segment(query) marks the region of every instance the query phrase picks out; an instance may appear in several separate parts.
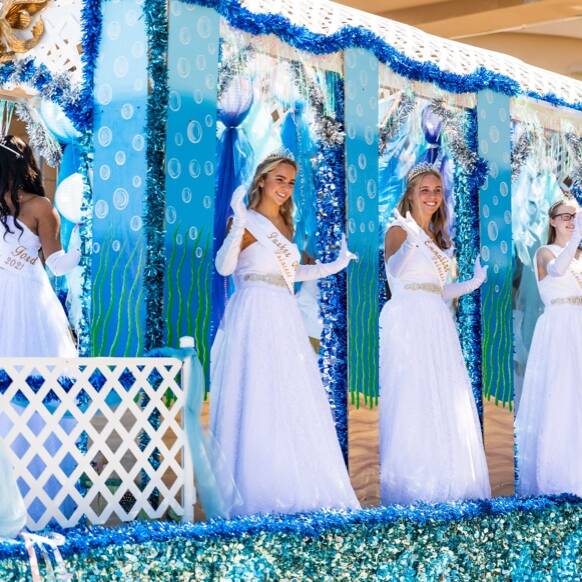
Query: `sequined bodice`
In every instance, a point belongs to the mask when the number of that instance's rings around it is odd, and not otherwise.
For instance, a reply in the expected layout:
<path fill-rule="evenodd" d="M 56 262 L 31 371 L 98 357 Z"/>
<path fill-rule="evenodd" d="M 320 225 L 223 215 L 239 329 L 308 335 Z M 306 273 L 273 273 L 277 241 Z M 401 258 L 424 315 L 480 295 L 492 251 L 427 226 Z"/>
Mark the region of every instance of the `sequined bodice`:
<path fill-rule="evenodd" d="M 410 250 L 410 254 L 397 278 L 391 275 L 388 263 L 385 264 L 388 282 L 393 295 L 399 291 L 421 285 L 428 286 L 435 289 L 443 287 L 447 281 L 449 274 L 451 261 L 449 256 L 432 242 L 427 240 L 422 248 L 415 247 Z"/>
<path fill-rule="evenodd" d="M 277 277 L 281 277 L 281 269 L 273 253 L 258 242 L 254 242 L 241 252 L 235 272 L 235 284 L 238 287 L 244 277 L 250 274 L 257 274 Z M 292 251 L 296 256 L 296 261 L 299 262 L 300 254 L 296 245 L 290 245 Z"/>
<path fill-rule="evenodd" d="M 578 258 L 573 260 L 564 276 L 560 277 L 546 276 L 538 284 L 540 295 L 545 306 L 558 304 L 563 300 L 578 297 L 582 297 L 582 258 Z M 554 244 L 539 248 L 547 248 L 556 256 L 561 252 L 562 248 L 557 245 Z"/>
<path fill-rule="evenodd" d="M 22 231 L 18 230 L 15 225 L 15 219 L 11 216 L 7 216 L 7 222 L 12 232 L 4 232 L 4 228 L 0 223 L 0 269 L 12 274 L 38 280 L 46 276 L 39 254 L 41 247 L 40 238 L 21 222 L 18 223 L 22 226 Z"/>

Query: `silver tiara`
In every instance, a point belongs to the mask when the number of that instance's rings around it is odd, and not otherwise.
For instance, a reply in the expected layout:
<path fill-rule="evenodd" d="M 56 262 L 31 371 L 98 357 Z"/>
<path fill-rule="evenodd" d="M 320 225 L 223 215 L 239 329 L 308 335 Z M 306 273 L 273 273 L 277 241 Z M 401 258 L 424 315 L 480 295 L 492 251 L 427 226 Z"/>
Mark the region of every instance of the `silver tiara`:
<path fill-rule="evenodd" d="M 422 162 L 417 164 L 408 172 L 407 177 L 407 182 L 410 183 L 413 179 L 422 174 L 435 172 L 439 174 L 438 170 L 431 164 L 427 162 Z"/>
<path fill-rule="evenodd" d="M 0 147 L 11 152 L 12 153 L 19 159 L 23 157 L 22 154 L 18 151 L 8 146 L 1 142 L 0 143 Z"/>
<path fill-rule="evenodd" d="M 265 159 L 265 161 L 268 160 L 282 157 L 290 159 L 293 161 L 296 161 L 293 153 L 288 149 L 282 146 L 281 148 L 270 153 Z"/>

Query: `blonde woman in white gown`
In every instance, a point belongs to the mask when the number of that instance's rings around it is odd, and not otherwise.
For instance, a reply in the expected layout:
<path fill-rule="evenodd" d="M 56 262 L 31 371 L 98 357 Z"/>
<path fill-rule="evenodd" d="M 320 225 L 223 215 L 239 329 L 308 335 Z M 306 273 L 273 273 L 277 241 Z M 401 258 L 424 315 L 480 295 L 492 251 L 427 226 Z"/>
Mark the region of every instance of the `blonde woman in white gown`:
<path fill-rule="evenodd" d="M 216 268 L 224 277 L 234 273 L 236 290 L 229 301 L 212 349 L 211 396 L 210 427 L 223 456 L 226 473 L 233 477 L 239 496 L 225 500 L 233 515 L 273 512 L 290 513 L 327 508 L 358 508 L 359 504 L 353 491 L 339 445 L 328 399 L 322 383 L 315 353 L 312 348 L 294 294 L 294 282 L 318 279 L 335 273 L 346 267 L 352 257 L 344 240 L 338 259 L 329 264 L 299 265 L 300 253 L 293 241 L 292 194 L 297 168 L 294 161 L 280 156 L 272 156 L 263 161 L 257 169 L 249 194 L 249 209 L 243 203 L 245 192 L 241 187 L 233 195 L 234 218 L 228 235 L 216 256 Z"/>
<path fill-rule="evenodd" d="M 536 325 L 525 373 L 522 395 L 516 420 L 518 456 L 518 491 L 520 495 L 558 494 L 565 492 L 582 496 L 582 256 L 579 246 L 582 239 L 582 210 L 574 200 L 566 198 L 554 204 L 549 210 L 550 222 L 548 244 L 539 248 L 535 257 L 536 273 L 539 291 L 545 308 Z"/>
<path fill-rule="evenodd" d="M 19 138 L 7 135 L 0 140 L 0 307 L 2 311 L 2 324 L 0 328 L 0 357 L 75 357 L 77 353 L 64 310 L 52 288 L 42 262 L 41 251 L 47 265 L 55 275 L 63 275 L 72 270 L 79 262 L 80 254 L 78 248 L 64 253 L 60 241 L 60 223 L 59 218 L 50 201 L 46 198 L 40 174 L 30 147 Z"/>
<path fill-rule="evenodd" d="M 469 378 L 463 358 L 455 324 L 446 301 L 476 290 L 486 278 L 486 270 L 476 260 L 474 278 L 460 283 L 446 283 L 450 267 L 449 249 L 451 244 L 447 234 L 441 177 L 429 164 L 420 164 L 409 172 L 406 191 L 395 212 L 395 219 L 385 235 L 386 272 L 392 295 L 380 314 L 380 428 L 381 496 L 383 504 L 410 504 L 418 501 L 437 502 L 490 497 L 490 486 L 479 421 Z"/>

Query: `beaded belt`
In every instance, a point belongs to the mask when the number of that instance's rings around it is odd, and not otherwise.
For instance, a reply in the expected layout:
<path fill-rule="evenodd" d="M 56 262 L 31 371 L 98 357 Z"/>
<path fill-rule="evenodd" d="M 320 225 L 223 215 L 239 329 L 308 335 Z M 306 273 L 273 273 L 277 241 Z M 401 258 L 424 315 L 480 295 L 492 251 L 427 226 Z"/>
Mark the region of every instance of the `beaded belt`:
<path fill-rule="evenodd" d="M 281 287 L 285 287 L 287 286 L 284 278 L 280 275 L 270 274 L 250 273 L 242 276 L 243 281 L 258 281 L 270 284 L 276 286 Z"/>
<path fill-rule="evenodd" d="M 582 296 L 571 296 L 573 297 L 558 298 L 551 300 L 550 304 L 554 305 L 567 304 L 578 305 L 582 305 Z"/>
<path fill-rule="evenodd" d="M 404 289 L 409 290 L 417 291 L 419 290 L 427 292 L 442 295 L 442 288 L 438 284 L 432 283 L 409 283 L 404 286 Z"/>

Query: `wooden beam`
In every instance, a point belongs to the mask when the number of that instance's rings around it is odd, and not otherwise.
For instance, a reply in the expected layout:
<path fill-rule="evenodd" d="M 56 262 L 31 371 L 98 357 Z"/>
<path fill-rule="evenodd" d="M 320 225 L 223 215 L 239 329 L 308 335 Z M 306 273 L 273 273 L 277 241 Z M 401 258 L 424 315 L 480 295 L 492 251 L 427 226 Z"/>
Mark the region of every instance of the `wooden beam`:
<path fill-rule="evenodd" d="M 530 25 L 551 22 L 582 16 L 582 3 L 577 4 L 571 0 L 541 0 L 537 2 L 461 16 L 425 24 L 418 27 L 426 32 L 438 36 L 457 40 L 509 31 L 518 31 Z"/>
<path fill-rule="evenodd" d="M 378 14 L 389 11 L 413 8 L 445 3 L 448 1 L 446 0 L 334 0 L 334 2 L 374 14 Z"/>

